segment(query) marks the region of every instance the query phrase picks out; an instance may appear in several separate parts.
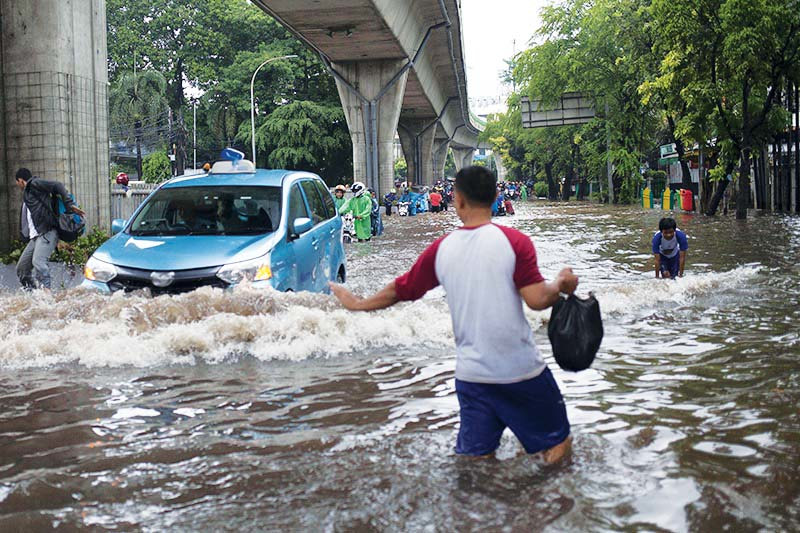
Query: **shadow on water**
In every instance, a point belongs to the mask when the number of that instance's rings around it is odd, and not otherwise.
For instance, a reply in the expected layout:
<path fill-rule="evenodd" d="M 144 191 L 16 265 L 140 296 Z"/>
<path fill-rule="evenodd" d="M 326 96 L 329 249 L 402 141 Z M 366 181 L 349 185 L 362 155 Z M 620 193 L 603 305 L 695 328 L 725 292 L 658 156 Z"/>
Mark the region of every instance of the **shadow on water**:
<path fill-rule="evenodd" d="M 550 468 L 524 453 L 508 431 L 494 460 L 468 460 L 453 454 L 459 412 L 453 384 L 454 352 L 450 320 L 441 288 L 430 292 L 422 301 L 360 316 L 341 310 L 329 296 L 258 291 L 244 286 L 231 293 L 208 289 L 174 297 L 104 296 L 72 289 L 27 294 L 5 289 L 0 298 L 0 530 L 93 529 L 252 529 L 254 524 L 268 530 L 506 530 L 510 531 L 643 530 L 792 530 L 800 527 L 800 412 L 800 379 L 795 371 L 799 354 L 800 222 L 789 217 L 759 216 L 745 223 L 677 214 L 678 223 L 690 236 L 688 276 L 673 282 L 653 279 L 649 243 L 662 213 L 582 204 L 552 205 L 519 205 L 517 216 L 498 220 L 533 236 L 543 274 L 552 276 L 567 263 L 581 276 L 581 292 L 593 291 L 601 302 L 607 335 L 592 369 L 577 374 L 562 372 L 552 361 L 544 327 L 549 313 L 527 312 L 538 342 L 564 394 L 575 438 L 574 453 L 567 463 Z M 452 213 L 386 219 L 386 237 L 348 246 L 349 285 L 360 294 L 375 290 L 407 269 L 426 245 L 458 223 Z"/>

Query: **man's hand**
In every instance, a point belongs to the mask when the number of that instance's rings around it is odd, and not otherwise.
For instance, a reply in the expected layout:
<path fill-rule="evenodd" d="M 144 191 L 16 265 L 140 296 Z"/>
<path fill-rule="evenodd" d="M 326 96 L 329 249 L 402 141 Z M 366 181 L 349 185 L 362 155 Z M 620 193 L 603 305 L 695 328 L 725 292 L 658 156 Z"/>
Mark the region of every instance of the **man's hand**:
<path fill-rule="evenodd" d="M 379 291 L 367 298 L 362 298 L 353 294 L 343 286 L 332 282 L 328 282 L 331 290 L 334 295 L 346 309 L 354 311 L 370 311 L 389 307 L 398 302 L 394 280 Z"/>
<path fill-rule="evenodd" d="M 573 272 L 572 268 L 568 267 L 564 267 L 559 273 L 555 279 L 558 284 L 559 292 L 572 295 L 578 286 L 579 279 Z"/>
<path fill-rule="evenodd" d="M 333 294 L 347 310 L 357 310 L 358 308 L 357 304 L 362 298 L 359 297 L 353 294 L 347 289 L 343 285 L 337 284 L 333 282 L 329 282 L 329 285 Z"/>

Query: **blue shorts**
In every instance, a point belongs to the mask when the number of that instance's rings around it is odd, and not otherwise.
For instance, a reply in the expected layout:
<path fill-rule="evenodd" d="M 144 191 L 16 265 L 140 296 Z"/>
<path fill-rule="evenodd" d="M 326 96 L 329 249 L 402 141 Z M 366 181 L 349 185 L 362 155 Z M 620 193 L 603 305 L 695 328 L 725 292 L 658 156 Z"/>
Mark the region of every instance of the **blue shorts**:
<path fill-rule="evenodd" d="M 675 278 L 678 276 L 679 268 L 679 259 L 680 255 L 679 253 L 674 256 L 670 258 L 668 258 L 662 254 L 660 254 L 660 270 L 662 274 L 669 273 L 671 278 Z"/>
<path fill-rule="evenodd" d="M 460 427 L 455 451 L 459 454 L 476 456 L 489 454 L 495 451 L 499 445 L 502 433 L 506 427 L 510 428 L 522 444 L 527 453 L 536 453 L 551 448 L 569 437 L 570 429 L 563 398 L 549 369 L 545 369 L 539 376 L 521 382 L 506 384 L 490 384 L 467 382 L 456 379 L 456 391 L 460 406 Z"/>

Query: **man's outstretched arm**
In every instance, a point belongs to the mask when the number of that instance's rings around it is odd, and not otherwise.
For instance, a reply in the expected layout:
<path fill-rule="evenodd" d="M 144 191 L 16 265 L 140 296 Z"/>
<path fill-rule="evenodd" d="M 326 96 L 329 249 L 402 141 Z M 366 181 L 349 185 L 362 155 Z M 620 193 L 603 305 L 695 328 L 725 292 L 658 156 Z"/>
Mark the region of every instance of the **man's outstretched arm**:
<path fill-rule="evenodd" d="M 331 282 L 329 284 L 334 295 L 346 309 L 356 311 L 369 311 L 387 308 L 398 302 L 395 286 L 395 281 L 392 281 L 379 291 L 371 296 L 364 298 L 354 295 L 342 285 Z"/>
<path fill-rule="evenodd" d="M 543 310 L 548 308 L 554 304 L 560 296 L 560 293 L 572 294 L 576 290 L 578 283 L 578 277 L 574 275 L 571 268 L 568 267 L 561 270 L 555 279 L 549 282 L 544 281 L 523 287 L 519 291 L 526 304 L 533 310 Z"/>

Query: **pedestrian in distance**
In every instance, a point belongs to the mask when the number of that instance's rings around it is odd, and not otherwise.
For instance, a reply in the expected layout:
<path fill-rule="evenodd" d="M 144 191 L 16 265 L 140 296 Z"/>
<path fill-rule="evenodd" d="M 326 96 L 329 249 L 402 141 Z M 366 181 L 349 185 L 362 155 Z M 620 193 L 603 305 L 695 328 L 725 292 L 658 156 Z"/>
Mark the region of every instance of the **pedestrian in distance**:
<path fill-rule="evenodd" d="M 442 195 L 435 189 L 429 194 L 430 202 L 430 208 L 431 212 L 436 213 L 441 212 Z"/>
<path fill-rule="evenodd" d="M 391 216 L 393 206 L 397 201 L 396 189 L 392 188 L 384 197 L 384 204 L 386 216 Z"/>
<path fill-rule="evenodd" d="M 330 283 L 331 291 L 346 309 L 366 311 L 386 308 L 400 301 L 416 300 L 438 285 L 443 286 L 452 318 L 457 357 L 455 374 L 461 421 L 455 449 L 456 453 L 471 456 L 493 455 L 507 426 L 512 430 L 529 454 L 542 452 L 546 463 L 557 462 L 571 450 L 570 428 L 562 395 L 535 342 L 532 331 L 523 311 L 523 302 L 532 309 L 543 310 L 553 305 L 562 293 L 573 294 L 579 281 L 570 268 L 563 268 L 552 282 L 546 281 L 539 271 L 535 249 L 529 237 L 516 230 L 493 224 L 491 220 L 491 208 L 496 199 L 496 177 L 484 167 L 473 166 L 462 169 L 455 177 L 454 207 L 463 226 L 433 242 L 420 256 L 410 270 L 367 298 L 356 297 L 342 285 Z"/>
<path fill-rule="evenodd" d="M 23 199 L 20 211 L 21 237 L 27 243 L 17 263 L 16 272 L 19 280 L 24 289 L 34 289 L 38 285 L 43 288 L 51 289 L 51 280 L 48 259 L 58 245 L 58 221 L 53 205 L 55 196 L 59 196 L 63 202 L 67 212 L 73 212 L 85 217 L 84 212 L 76 206 L 71 196 L 63 185 L 59 182 L 44 180 L 31 174 L 30 169 L 20 167 L 15 176 L 17 185 L 23 192 Z"/>
<path fill-rule="evenodd" d="M 370 216 L 371 224 L 371 236 L 379 236 L 383 234 L 383 226 L 380 205 L 377 195 L 374 189 L 370 188 L 368 190 L 370 197 L 372 207 Z"/>
<path fill-rule="evenodd" d="M 652 239 L 652 250 L 655 260 L 655 278 L 672 279 L 683 276 L 688 245 L 688 240 L 686 234 L 677 228 L 675 220 L 669 217 L 664 217 L 659 222 L 659 230 Z"/>

